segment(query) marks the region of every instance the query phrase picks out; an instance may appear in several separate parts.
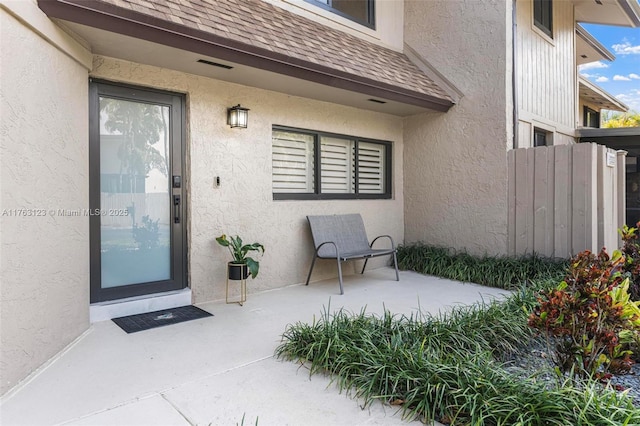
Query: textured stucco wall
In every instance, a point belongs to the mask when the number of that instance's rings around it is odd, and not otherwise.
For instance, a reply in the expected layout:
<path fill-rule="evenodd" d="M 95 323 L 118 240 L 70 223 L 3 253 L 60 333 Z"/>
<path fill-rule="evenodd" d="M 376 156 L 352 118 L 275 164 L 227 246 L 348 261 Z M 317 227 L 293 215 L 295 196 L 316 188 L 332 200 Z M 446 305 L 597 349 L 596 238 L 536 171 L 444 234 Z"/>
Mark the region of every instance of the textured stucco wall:
<path fill-rule="evenodd" d="M 266 248 L 258 278 L 248 282 L 248 292 L 254 292 L 304 282 L 312 256 L 312 243 L 305 215 L 361 212 L 370 235 L 390 234 L 400 243 L 403 238 L 402 120 L 397 117 L 305 99 L 168 70 L 97 56 L 94 62 L 93 76 L 111 80 L 187 93 L 188 152 L 187 181 L 189 220 L 189 280 L 196 302 L 224 298 L 228 253 L 213 240 L 221 234 L 238 234 L 249 242 L 261 242 Z M 281 125 L 393 141 L 394 199 L 382 200 L 273 201 L 271 185 L 271 125 Z M 226 108 L 239 103 L 250 109 L 249 129 L 231 129 L 226 124 Z M 332 261 L 322 261 L 316 266 L 312 281 L 336 276 L 336 267 Z M 221 179 L 220 188 L 213 188 L 216 175 Z M 353 268 L 347 266 L 346 273 L 353 272 Z"/>
<path fill-rule="evenodd" d="M 464 97 L 446 114 L 423 114 L 405 119 L 404 133 L 405 153 L 405 238 L 407 242 L 423 241 L 427 243 L 468 250 L 473 253 L 505 254 L 507 247 L 507 149 L 512 145 L 511 44 L 511 1 L 461 1 L 439 0 L 435 1 L 410 1 L 405 3 L 405 42 L 416 51 L 458 88 Z"/>
<path fill-rule="evenodd" d="M 71 342 L 89 326 L 89 252 L 88 217 L 60 217 L 52 210 L 88 208 L 87 81 L 88 70 L 69 55 L 47 41 L 0 6 L 1 47 L 0 52 L 2 83 L 1 95 L 0 154 L 1 197 L 0 214 L 0 340 L 0 395 L 5 392 Z M 31 1 L 14 5 L 28 14 L 23 19 L 46 19 Z M 52 40 L 60 35 L 50 33 Z"/>

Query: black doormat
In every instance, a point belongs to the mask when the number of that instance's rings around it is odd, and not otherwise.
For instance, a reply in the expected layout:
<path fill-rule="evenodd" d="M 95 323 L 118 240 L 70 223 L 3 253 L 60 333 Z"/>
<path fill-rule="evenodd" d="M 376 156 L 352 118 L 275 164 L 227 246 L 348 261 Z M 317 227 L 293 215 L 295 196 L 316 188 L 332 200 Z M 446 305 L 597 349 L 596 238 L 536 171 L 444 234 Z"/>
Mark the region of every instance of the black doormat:
<path fill-rule="evenodd" d="M 116 318 L 111 320 L 128 333 L 133 333 L 154 328 L 207 317 L 214 316 L 210 313 L 191 305 L 179 307 L 152 312 Z"/>

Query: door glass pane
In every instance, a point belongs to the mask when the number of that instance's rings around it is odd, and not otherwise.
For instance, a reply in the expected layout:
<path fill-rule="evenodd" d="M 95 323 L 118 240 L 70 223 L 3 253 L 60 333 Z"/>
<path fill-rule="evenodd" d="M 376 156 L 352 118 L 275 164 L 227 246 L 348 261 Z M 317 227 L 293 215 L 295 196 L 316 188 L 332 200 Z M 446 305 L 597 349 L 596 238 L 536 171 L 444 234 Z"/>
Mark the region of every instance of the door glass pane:
<path fill-rule="evenodd" d="M 100 97 L 100 211 L 95 213 L 100 214 L 101 244 L 101 286 L 106 288 L 171 279 L 170 246 L 170 185 L 169 172 L 170 168 L 169 143 L 169 107 L 165 106 Z"/>

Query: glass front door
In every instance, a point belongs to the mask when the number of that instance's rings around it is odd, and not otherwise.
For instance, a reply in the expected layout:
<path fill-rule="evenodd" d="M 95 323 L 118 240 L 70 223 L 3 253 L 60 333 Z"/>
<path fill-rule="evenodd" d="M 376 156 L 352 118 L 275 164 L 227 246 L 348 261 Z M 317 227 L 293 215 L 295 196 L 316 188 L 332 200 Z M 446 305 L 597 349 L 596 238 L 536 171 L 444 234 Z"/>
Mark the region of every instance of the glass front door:
<path fill-rule="evenodd" d="M 185 287 L 184 191 L 182 177 L 184 127 L 183 106 L 184 98 L 180 95 L 100 82 L 92 82 L 90 105 L 90 195 L 91 257 L 91 302 L 111 300 L 178 289 Z"/>

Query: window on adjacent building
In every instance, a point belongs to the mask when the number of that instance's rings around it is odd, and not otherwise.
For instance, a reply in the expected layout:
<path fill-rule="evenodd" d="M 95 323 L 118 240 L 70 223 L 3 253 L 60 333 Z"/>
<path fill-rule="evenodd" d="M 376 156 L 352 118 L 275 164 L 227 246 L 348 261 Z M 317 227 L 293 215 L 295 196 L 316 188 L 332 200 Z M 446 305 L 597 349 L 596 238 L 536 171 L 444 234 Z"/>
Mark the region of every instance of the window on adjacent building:
<path fill-rule="evenodd" d="M 583 114 L 583 125 L 586 127 L 596 128 L 600 128 L 600 113 L 584 105 Z"/>
<path fill-rule="evenodd" d="M 273 131 L 272 140 L 272 183 L 274 199 L 319 199 L 362 198 L 391 198 L 391 143 L 360 138 L 302 130 L 276 127 Z"/>
<path fill-rule="evenodd" d="M 553 11 L 552 0 L 534 0 L 533 2 L 534 22 L 535 26 L 543 32 L 550 37 L 553 37 L 552 33 L 553 27 L 552 23 L 553 21 Z"/>
<path fill-rule="evenodd" d="M 364 25 L 372 28 L 375 26 L 374 13 L 374 0 L 305 0 L 318 5 L 337 14 Z"/>
<path fill-rule="evenodd" d="M 553 139 L 553 133 L 540 128 L 534 128 L 533 137 L 533 146 L 536 147 L 544 146 L 553 145 L 552 137 Z"/>

